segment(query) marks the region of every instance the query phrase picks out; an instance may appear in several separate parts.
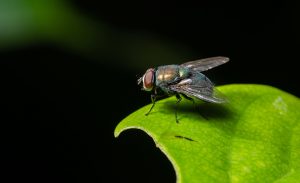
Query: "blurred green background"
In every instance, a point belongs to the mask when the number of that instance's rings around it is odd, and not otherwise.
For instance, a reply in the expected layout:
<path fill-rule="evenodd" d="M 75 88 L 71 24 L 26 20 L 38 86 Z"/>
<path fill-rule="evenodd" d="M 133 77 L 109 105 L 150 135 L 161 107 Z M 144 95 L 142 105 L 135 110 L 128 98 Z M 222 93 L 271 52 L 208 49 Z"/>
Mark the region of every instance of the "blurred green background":
<path fill-rule="evenodd" d="M 299 21 L 299 3 L 284 1 L 267 1 L 256 3 L 208 4 L 201 1 L 197 3 L 185 2 L 168 4 L 152 2 L 112 2 L 67 0 L 0 0 L 0 30 L 1 118 L 1 142 L 3 154 L 1 162 L 4 178 L 9 178 L 11 183 L 17 180 L 39 182 L 175 182 L 175 174 L 171 165 L 163 154 L 155 147 L 151 139 L 142 132 L 130 131 L 115 140 L 113 134 L 114 128 L 121 119 L 140 107 L 150 102 L 150 96 L 139 88 L 136 84 L 137 75 L 142 75 L 147 68 L 170 64 L 177 64 L 196 59 L 214 56 L 227 56 L 231 58 L 231 62 L 206 73 L 216 84 L 243 83 L 255 83 L 272 85 L 298 96 L 300 92 L 298 71 L 300 34 Z"/>

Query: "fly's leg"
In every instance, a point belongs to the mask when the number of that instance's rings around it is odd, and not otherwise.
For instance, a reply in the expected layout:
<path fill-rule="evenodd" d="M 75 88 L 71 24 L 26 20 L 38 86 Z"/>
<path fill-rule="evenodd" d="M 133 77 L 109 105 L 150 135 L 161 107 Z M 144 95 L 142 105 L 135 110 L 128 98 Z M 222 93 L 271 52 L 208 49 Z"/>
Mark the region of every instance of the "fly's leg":
<path fill-rule="evenodd" d="M 180 94 L 186 99 L 192 101 L 195 106 L 195 100 L 192 98 L 184 94 Z"/>
<path fill-rule="evenodd" d="M 177 115 L 178 105 L 182 99 L 179 94 L 176 94 L 177 102 L 176 101 L 175 112 L 175 118 L 177 123 L 179 123 L 179 121 Z"/>
<path fill-rule="evenodd" d="M 150 109 L 145 115 L 148 116 L 149 114 L 152 110 L 155 105 L 156 99 L 156 94 L 151 94 L 151 97 L 152 105 Z"/>
<path fill-rule="evenodd" d="M 181 94 L 184 98 L 193 102 L 193 106 L 194 106 L 196 111 L 198 111 L 198 109 L 194 99 L 184 94 Z"/>

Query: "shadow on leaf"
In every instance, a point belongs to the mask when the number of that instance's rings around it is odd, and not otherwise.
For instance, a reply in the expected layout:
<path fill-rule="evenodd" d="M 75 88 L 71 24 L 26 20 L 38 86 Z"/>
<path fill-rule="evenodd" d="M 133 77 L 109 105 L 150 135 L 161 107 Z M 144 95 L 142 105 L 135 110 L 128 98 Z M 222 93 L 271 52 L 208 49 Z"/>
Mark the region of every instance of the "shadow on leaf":
<path fill-rule="evenodd" d="M 180 114 L 184 113 L 187 114 L 191 114 L 191 112 L 194 116 L 198 116 L 203 122 L 203 118 L 204 119 L 208 121 L 212 120 L 222 122 L 226 121 L 232 117 L 233 116 L 233 112 L 229 109 L 229 104 L 217 104 L 204 102 L 200 101 L 193 104 L 192 102 L 188 101 L 182 101 L 182 102 L 178 104 L 177 109 L 178 118 L 180 119 Z M 165 109 L 166 108 L 168 112 L 173 111 L 173 112 L 175 116 L 176 106 L 176 101 L 169 101 L 165 103 L 164 104 Z M 219 119 L 224 119 L 222 120 Z"/>

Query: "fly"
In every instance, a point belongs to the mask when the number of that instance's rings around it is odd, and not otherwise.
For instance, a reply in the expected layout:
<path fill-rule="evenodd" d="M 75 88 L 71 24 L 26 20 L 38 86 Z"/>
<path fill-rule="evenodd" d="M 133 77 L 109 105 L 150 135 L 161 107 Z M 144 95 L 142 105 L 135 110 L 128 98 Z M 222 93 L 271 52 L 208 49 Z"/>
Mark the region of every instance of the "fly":
<path fill-rule="evenodd" d="M 213 68 L 223 64 L 229 61 L 229 58 L 220 56 L 218 57 L 213 57 L 187 62 L 180 65 L 168 65 L 160 66 L 156 68 L 150 68 L 146 71 L 144 75 L 138 79 L 138 85 L 142 84 L 142 90 L 151 92 L 152 105 L 149 111 L 144 115 L 149 115 L 154 106 L 158 96 L 162 96 L 164 95 L 171 96 L 175 95 L 177 99 L 175 113 L 176 122 L 178 123 L 177 114 L 177 107 L 183 97 L 189 100 L 194 101 L 194 99 L 199 99 L 207 102 L 214 103 L 223 103 L 227 101 L 219 95 L 212 82 L 203 74 L 200 72 L 206 71 Z"/>

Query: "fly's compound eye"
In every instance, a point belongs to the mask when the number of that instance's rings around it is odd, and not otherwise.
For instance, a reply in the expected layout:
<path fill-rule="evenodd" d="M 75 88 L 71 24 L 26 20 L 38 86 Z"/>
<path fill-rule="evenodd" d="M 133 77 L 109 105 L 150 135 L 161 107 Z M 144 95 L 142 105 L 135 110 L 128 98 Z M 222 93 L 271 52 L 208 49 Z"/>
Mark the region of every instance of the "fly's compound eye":
<path fill-rule="evenodd" d="M 155 72 L 153 68 L 151 68 L 147 70 L 143 77 L 143 86 L 144 90 L 149 91 L 151 91 L 153 87 L 154 83 L 154 76 Z"/>

